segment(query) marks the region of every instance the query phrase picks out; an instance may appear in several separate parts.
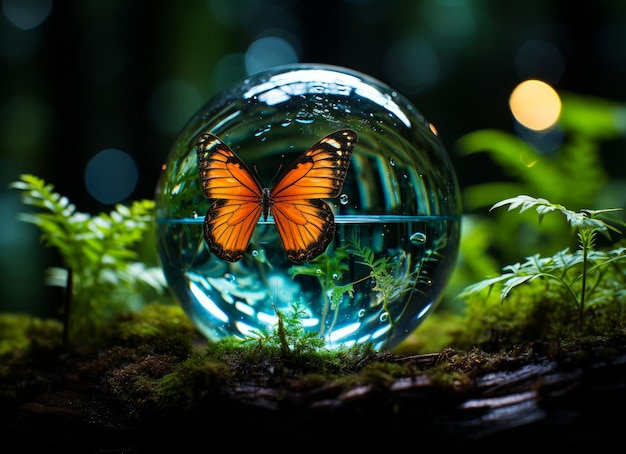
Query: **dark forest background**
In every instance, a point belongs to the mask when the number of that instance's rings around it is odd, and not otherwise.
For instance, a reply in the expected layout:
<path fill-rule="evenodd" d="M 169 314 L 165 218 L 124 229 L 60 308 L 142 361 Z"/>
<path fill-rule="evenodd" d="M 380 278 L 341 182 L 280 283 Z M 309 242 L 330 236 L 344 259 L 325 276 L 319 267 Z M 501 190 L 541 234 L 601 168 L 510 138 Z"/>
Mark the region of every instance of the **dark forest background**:
<path fill-rule="evenodd" d="M 277 0 L 102 1 L 1 0 L 0 25 L 0 310 L 26 310 L 57 314 L 58 308 L 44 303 L 53 296 L 43 283 L 44 268 L 55 264 L 56 257 L 39 243 L 37 228 L 15 220 L 23 209 L 17 192 L 7 186 L 25 172 L 42 177 L 85 212 L 109 211 L 114 203 L 153 197 L 159 170 L 185 121 L 215 93 L 249 74 L 274 65 L 295 62 L 316 62 L 345 66 L 377 78 L 407 96 L 430 122 L 435 124 L 455 166 L 461 189 L 476 183 L 502 178 L 501 171 L 485 156 L 460 156 L 454 144 L 465 134 L 488 127 L 514 132 L 516 126 L 507 102 L 513 88 L 527 78 L 539 78 L 561 91 L 622 102 L 621 130 L 626 132 L 626 2 L 600 0 L 595 2 L 530 0 L 507 2 L 492 0 L 319 0 L 315 1 Z M 623 179 L 626 173 L 626 150 L 623 136 L 603 143 L 602 154 L 612 178 Z M 104 172 L 105 181 L 122 192 L 94 193 L 87 183 L 88 170 Z M 96 165 L 92 160 L 104 150 L 119 150 L 125 166 Z"/>

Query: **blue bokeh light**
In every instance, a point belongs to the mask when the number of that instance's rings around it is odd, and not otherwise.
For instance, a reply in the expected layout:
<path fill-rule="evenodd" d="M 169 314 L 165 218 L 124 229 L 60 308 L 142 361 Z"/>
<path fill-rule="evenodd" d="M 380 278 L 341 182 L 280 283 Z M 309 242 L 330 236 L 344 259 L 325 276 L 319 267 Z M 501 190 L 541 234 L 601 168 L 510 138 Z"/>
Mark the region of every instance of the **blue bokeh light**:
<path fill-rule="evenodd" d="M 88 163 L 85 174 L 85 180 L 87 189 L 90 195 L 100 202 L 106 204 L 113 204 L 121 202 L 132 194 L 137 184 L 138 178 L 138 169 L 134 159 L 129 154 L 117 149 L 105 149 L 96 154 Z"/>

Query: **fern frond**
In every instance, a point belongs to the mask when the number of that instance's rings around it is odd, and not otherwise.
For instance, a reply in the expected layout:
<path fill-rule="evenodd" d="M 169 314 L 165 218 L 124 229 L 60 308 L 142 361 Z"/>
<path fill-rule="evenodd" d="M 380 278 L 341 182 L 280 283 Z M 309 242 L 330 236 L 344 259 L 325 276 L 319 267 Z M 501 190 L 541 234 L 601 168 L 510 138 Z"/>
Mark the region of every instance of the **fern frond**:
<path fill-rule="evenodd" d="M 93 322 L 101 314 L 109 312 L 104 307 L 128 307 L 141 298 L 139 291 L 142 286 L 159 292 L 166 287 L 165 278 L 158 267 L 148 267 L 137 261 L 138 255 L 134 247 L 143 239 L 145 231 L 152 225 L 152 215 L 155 205 L 153 200 L 134 201 L 130 206 L 119 204 L 109 213 L 103 213 L 94 216 L 77 211 L 67 198 L 54 191 L 54 186 L 33 175 L 23 173 L 18 180 L 8 186 L 22 192 L 22 202 L 36 210 L 18 215 L 19 220 L 36 225 L 41 231 L 40 239 L 48 247 L 55 249 L 59 253 L 66 269 L 64 274 L 55 268 L 49 275 L 48 282 L 58 286 L 71 279 L 72 309 Z"/>

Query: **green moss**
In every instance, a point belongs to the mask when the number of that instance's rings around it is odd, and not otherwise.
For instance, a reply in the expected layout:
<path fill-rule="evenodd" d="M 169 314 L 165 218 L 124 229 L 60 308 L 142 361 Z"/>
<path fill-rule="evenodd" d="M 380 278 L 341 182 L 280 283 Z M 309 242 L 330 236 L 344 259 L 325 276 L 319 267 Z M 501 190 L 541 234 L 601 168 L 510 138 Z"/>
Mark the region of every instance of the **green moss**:
<path fill-rule="evenodd" d="M 459 332 L 463 332 L 464 328 L 467 324 L 467 320 L 464 315 L 450 310 L 441 309 L 434 312 L 427 317 L 416 330 L 401 343 L 393 349 L 393 353 L 401 355 L 423 354 L 427 353 L 440 352 L 445 348 L 454 345 L 454 342 Z"/>
<path fill-rule="evenodd" d="M 59 347 L 60 343 L 60 334 L 62 330 L 62 324 L 54 320 L 43 320 L 33 317 L 28 314 L 0 313 L 0 358 L 7 356 L 13 356 L 16 351 L 27 351 L 31 349 L 54 349 Z"/>
<path fill-rule="evenodd" d="M 152 357 L 146 360 L 138 367 L 124 367 L 111 373 L 108 382 L 112 395 L 118 399 L 126 408 L 127 414 L 133 418 L 143 419 L 157 417 L 169 413 L 181 413 L 186 412 L 201 404 L 206 399 L 220 393 L 222 386 L 229 381 L 232 373 L 225 363 L 210 358 L 195 356 L 177 363 L 165 358 Z"/>
<path fill-rule="evenodd" d="M 131 347 L 145 348 L 155 353 L 172 355 L 181 358 L 185 358 L 192 352 L 194 339 L 199 335 L 195 327 L 179 306 L 171 305 L 152 304 L 145 307 L 141 312 L 120 316 L 116 322 L 108 325 L 110 329 L 106 336 L 111 340 L 115 340 L 118 344 L 120 340 L 124 345 Z"/>
<path fill-rule="evenodd" d="M 113 402 L 127 420 L 150 426 L 152 421 L 168 421 L 179 416 L 191 417 L 212 408 L 221 413 L 239 402 L 239 392 L 249 393 L 249 399 L 262 406 L 266 395 L 270 405 L 279 405 L 284 398 L 288 406 L 296 396 L 323 396 L 327 390 L 333 397 L 361 390 L 367 394 L 376 393 L 386 398 L 400 378 L 407 378 L 419 388 L 423 382 L 425 391 L 461 393 L 473 386 L 475 377 L 532 362 L 544 356 L 582 363 L 597 356 L 609 361 L 622 351 L 626 333 L 616 338 L 589 336 L 557 342 L 523 342 L 510 349 L 489 353 L 479 347 L 465 350 L 446 348 L 430 355 L 401 357 L 387 352 L 376 352 L 367 344 L 332 351 L 284 349 L 277 342 L 243 341 L 231 338 L 216 342 L 208 342 L 195 331 L 180 309 L 154 304 L 137 313 L 110 323 L 107 337 L 98 349 L 80 353 L 63 351 L 59 323 L 37 320 L 25 315 L 0 317 L 0 326 L 9 328 L 2 331 L 2 340 L 14 339 L 13 350 L 5 350 L 0 371 L 0 403 L 44 393 L 64 383 L 76 383 Z M 46 334 L 57 340 L 44 344 L 36 339 L 45 339 Z"/>
<path fill-rule="evenodd" d="M 16 371 L 20 371 L 33 363 L 46 363 L 53 360 L 63 350 L 62 343 L 62 324 L 55 320 L 43 320 L 27 314 L 0 313 L 0 379 L 8 380 L 16 375 Z"/>
<path fill-rule="evenodd" d="M 399 364 L 392 362 L 376 362 L 365 365 L 362 369 L 359 370 L 358 375 L 363 382 L 374 386 L 378 388 L 386 389 L 398 378 L 416 375 L 415 371 L 412 367 Z"/>

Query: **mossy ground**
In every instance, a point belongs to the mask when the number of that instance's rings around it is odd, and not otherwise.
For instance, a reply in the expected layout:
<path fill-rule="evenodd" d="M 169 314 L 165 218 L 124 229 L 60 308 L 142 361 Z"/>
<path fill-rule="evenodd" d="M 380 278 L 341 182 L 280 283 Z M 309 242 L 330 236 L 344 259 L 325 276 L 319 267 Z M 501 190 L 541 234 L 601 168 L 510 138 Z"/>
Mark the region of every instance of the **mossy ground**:
<path fill-rule="evenodd" d="M 60 321 L 40 320 L 27 315 L 0 314 L 0 432 L 22 444 L 24 452 L 37 452 L 51 446 L 71 447 L 77 452 L 152 452 L 170 441 L 185 442 L 182 437 L 205 434 L 212 439 L 235 438 L 246 446 L 257 447 L 261 436 L 287 447 L 317 432 L 336 447 L 368 446 L 367 438 L 345 437 L 347 427 L 367 427 L 374 423 L 378 435 L 411 431 L 431 445 L 433 439 L 438 439 L 438 453 L 450 452 L 473 441 L 484 448 L 487 438 L 502 432 L 507 440 L 534 439 L 515 432 L 523 422 L 544 419 L 551 413 L 561 415 L 562 397 L 574 393 L 575 404 L 569 401 L 564 404 L 569 413 L 579 404 L 594 416 L 598 406 L 624 401 L 623 393 L 610 391 L 597 398 L 598 370 L 602 371 L 600 386 L 604 390 L 607 373 L 610 377 L 609 390 L 625 378 L 626 332 L 614 332 L 609 336 L 587 336 L 558 341 L 530 341 L 489 353 L 477 346 L 466 350 L 448 347 L 428 353 L 404 352 L 375 352 L 367 345 L 332 352 L 322 349 L 291 349 L 272 342 L 227 340 L 215 343 L 206 341 L 177 306 L 152 304 L 139 313 L 119 317 L 104 324 L 91 343 L 64 345 Z M 611 423 L 595 417 L 581 429 L 572 429 L 576 435 L 612 428 Z M 582 383 L 591 382 L 592 398 L 579 391 Z M 586 371 L 592 371 L 592 379 L 585 378 Z M 500 421 L 497 414 L 511 414 Z M 614 412 L 623 407 L 611 405 Z M 552 427 L 552 434 L 562 433 Z"/>
<path fill-rule="evenodd" d="M 384 387 L 398 378 L 427 374 L 430 379 L 444 387 L 451 387 L 470 382 L 471 375 L 497 370 L 502 361 L 506 361 L 509 368 L 513 357 L 519 362 L 530 362 L 538 355 L 556 358 L 565 350 L 580 348 L 581 352 L 604 345 L 608 356 L 615 348 L 614 340 L 625 341 L 625 330 L 614 330 L 607 336 L 591 335 L 560 340 L 528 341 L 490 352 L 475 346 L 465 349 L 446 347 L 436 351 L 409 351 L 410 339 L 393 352 L 376 352 L 368 344 L 334 351 L 322 349 L 296 350 L 272 342 L 228 340 L 214 343 L 204 339 L 178 306 L 151 304 L 139 313 L 119 317 L 103 325 L 98 339 L 91 339 L 92 343 L 65 346 L 62 342 L 62 324 L 54 320 L 41 320 L 25 314 L 0 314 L 0 381 L 2 400 L 19 398 L 20 393 L 32 391 L 24 383 L 37 382 L 39 387 L 46 386 L 47 373 L 77 366 L 82 374 L 90 375 L 114 398 L 136 415 L 167 411 L 172 408 L 190 408 L 209 395 L 240 381 L 259 381 L 287 389 L 315 388 L 330 381 L 346 390 L 356 386 Z M 449 330 L 458 329 L 458 317 L 447 320 Z M 418 363 L 404 359 L 421 356 L 425 359 Z M 428 325 L 425 335 L 431 334 L 434 327 Z M 437 315 L 441 321 L 449 315 Z M 432 361 L 425 358 L 438 358 Z"/>

